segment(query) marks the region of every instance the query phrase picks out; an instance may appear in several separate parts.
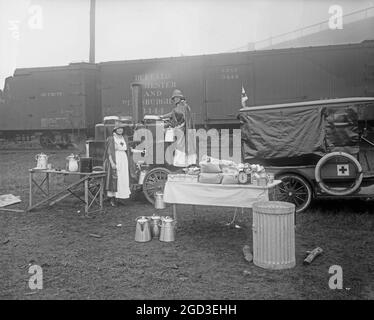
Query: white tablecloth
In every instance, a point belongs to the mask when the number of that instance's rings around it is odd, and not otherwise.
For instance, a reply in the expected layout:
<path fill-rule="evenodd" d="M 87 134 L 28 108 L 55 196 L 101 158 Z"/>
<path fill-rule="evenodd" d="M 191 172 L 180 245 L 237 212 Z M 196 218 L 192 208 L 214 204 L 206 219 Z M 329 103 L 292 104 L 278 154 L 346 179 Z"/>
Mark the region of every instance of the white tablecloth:
<path fill-rule="evenodd" d="M 171 181 L 167 181 L 164 190 L 164 201 L 168 203 L 177 204 L 184 204 L 203 205 L 214 206 L 237 207 L 244 207 L 251 208 L 253 203 L 259 201 L 268 201 L 268 190 L 282 181 L 276 180 L 272 183 L 265 187 L 250 185 L 229 185 L 215 184 L 193 183 Z"/>

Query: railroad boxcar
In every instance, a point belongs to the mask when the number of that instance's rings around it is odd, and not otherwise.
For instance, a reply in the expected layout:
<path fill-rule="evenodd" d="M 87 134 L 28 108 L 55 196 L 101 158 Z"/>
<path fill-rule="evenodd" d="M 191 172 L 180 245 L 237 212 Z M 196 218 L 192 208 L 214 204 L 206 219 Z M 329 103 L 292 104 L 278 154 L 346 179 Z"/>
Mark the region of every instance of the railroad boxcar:
<path fill-rule="evenodd" d="M 97 65 L 85 63 L 73 63 L 68 66 L 59 67 L 29 68 L 17 69 L 12 77 L 6 79 L 2 102 L 0 106 L 0 135 L 8 139 L 20 136 L 26 137 L 39 136 L 40 144 L 44 147 L 50 147 L 56 144 L 66 147 L 71 141 L 72 134 L 79 136 L 93 130 L 95 125 L 102 117 L 100 103 L 100 91 L 98 87 L 99 76 Z"/>
<path fill-rule="evenodd" d="M 119 114 L 126 116 L 131 115 L 131 84 L 136 83 L 142 84 L 143 114 L 162 114 L 170 111 L 172 107 L 170 97 L 176 87 L 182 90 L 191 106 L 195 123 L 199 126 L 216 127 L 239 126 L 236 116 L 238 107 L 241 103 L 242 85 L 248 97 L 247 106 L 284 103 L 356 96 L 374 96 L 374 40 L 356 44 L 312 47 L 215 54 L 198 56 L 109 62 L 100 63 L 101 89 L 103 115 Z"/>
<path fill-rule="evenodd" d="M 196 127 L 239 128 L 239 122 L 236 117 L 238 108 L 241 104 L 242 86 L 248 95 L 247 106 L 285 103 L 357 96 L 374 96 L 374 40 L 355 44 L 283 49 L 254 51 L 140 60 L 106 62 L 95 64 L 81 63 L 58 67 L 17 69 L 13 77 L 8 77 L 0 102 L 0 137 L 28 136 L 38 133 L 42 145 L 47 147 L 53 145 L 58 141 L 63 145 L 68 143 L 72 132 L 78 135 L 92 131 L 95 124 L 101 122 L 102 116 L 133 116 L 134 97 L 133 92 L 134 84 L 140 87 L 141 97 L 139 104 L 142 112 L 136 117 L 140 119 L 144 115 L 157 115 L 169 112 L 173 108 L 169 97 L 176 87 L 182 90 L 191 108 Z"/>

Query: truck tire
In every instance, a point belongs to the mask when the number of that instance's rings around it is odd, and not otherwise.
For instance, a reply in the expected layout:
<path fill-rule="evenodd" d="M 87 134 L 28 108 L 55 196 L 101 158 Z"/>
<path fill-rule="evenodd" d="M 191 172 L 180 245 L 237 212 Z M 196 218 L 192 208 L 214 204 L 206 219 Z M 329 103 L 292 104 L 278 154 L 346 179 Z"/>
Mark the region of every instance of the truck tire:
<path fill-rule="evenodd" d="M 320 159 L 317 164 L 315 168 L 315 177 L 316 181 L 321 189 L 325 192 L 330 195 L 339 196 L 345 196 L 351 194 L 357 190 L 360 186 L 363 178 L 363 173 L 362 168 L 360 164 L 356 158 L 349 154 L 344 152 L 333 152 L 327 154 Z M 335 157 L 346 158 L 348 162 L 353 163 L 356 168 L 357 173 L 354 181 L 355 182 L 345 188 L 336 188 L 329 186 L 325 183 L 321 177 L 321 168 L 330 160 Z"/>
<path fill-rule="evenodd" d="M 152 204 L 154 204 L 155 200 L 155 196 L 156 192 L 161 192 L 163 193 L 168 174 L 172 173 L 171 172 L 171 171 L 165 168 L 161 167 L 157 167 L 152 169 L 145 175 L 143 183 L 143 192 L 147 200 Z"/>
<path fill-rule="evenodd" d="M 308 181 L 300 175 L 291 173 L 287 174 L 282 174 L 276 177 L 277 180 L 283 181 L 275 187 L 274 200 L 281 201 L 289 202 L 295 204 L 296 213 L 300 213 L 306 210 L 309 206 L 312 200 L 313 196 L 312 189 Z"/>

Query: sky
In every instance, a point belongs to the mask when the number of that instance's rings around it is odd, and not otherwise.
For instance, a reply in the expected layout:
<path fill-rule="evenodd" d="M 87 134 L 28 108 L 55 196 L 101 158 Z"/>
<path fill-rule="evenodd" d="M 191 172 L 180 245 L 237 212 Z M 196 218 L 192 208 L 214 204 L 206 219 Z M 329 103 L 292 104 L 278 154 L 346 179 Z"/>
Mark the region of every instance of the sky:
<path fill-rule="evenodd" d="M 374 5 L 374 1 L 363 0 L 180 0 L 96 0 L 96 62 L 139 59 L 230 52 L 248 44 L 316 23 L 328 20 L 330 16 L 329 6 L 339 4 L 345 14 L 369 7 Z M 72 62 L 89 61 L 89 16 L 90 0 L 0 0 L 0 88 L 3 88 L 5 78 L 12 75 L 16 68 L 66 65 Z"/>

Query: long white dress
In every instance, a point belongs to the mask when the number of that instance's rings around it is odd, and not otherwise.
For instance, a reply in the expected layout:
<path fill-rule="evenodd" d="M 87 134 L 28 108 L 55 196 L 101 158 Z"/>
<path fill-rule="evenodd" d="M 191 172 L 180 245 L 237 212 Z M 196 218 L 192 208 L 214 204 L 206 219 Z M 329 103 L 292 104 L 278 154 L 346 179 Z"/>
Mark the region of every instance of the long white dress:
<path fill-rule="evenodd" d="M 114 197 L 118 198 L 125 199 L 129 198 L 131 193 L 129 184 L 129 180 L 128 161 L 126 150 L 127 150 L 127 146 L 124 137 L 114 134 L 115 150 L 116 163 L 117 173 L 117 192 L 108 191 L 108 197 Z"/>

